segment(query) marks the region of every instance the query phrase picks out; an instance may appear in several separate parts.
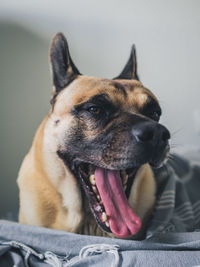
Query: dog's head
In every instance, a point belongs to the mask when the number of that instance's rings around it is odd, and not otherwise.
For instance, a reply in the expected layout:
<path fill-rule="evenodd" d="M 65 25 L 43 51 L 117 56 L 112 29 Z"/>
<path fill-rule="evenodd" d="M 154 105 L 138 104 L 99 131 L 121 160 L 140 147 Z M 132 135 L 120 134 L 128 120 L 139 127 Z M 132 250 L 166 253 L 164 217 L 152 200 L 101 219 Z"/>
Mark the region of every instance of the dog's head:
<path fill-rule="evenodd" d="M 138 79 L 136 68 L 135 50 L 133 46 L 130 57 L 122 73 L 113 80 L 80 75 L 70 56 L 67 42 L 63 34 L 57 34 L 52 42 L 50 53 L 53 81 L 53 92 L 51 117 L 54 128 L 53 132 L 57 148 L 57 154 L 64 162 L 80 183 L 89 201 L 90 207 L 100 227 L 105 231 L 114 233 L 117 237 L 126 237 L 135 234 L 140 228 L 141 224 L 140 220 L 131 209 L 127 200 L 136 171 L 144 164 L 148 163 L 154 167 L 160 166 L 164 160 L 169 149 L 168 141 L 170 137 L 169 131 L 158 122 L 161 114 L 161 109 L 157 99 L 150 90 L 144 87 Z"/>

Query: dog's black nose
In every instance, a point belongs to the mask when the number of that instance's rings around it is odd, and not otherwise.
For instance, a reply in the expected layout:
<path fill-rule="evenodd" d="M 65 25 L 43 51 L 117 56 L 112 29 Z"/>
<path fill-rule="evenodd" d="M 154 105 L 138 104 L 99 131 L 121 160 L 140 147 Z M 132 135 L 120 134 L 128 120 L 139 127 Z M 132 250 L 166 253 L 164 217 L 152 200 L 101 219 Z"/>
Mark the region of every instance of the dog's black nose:
<path fill-rule="evenodd" d="M 161 132 L 161 136 L 163 141 L 167 141 L 171 138 L 170 133 L 167 128 L 163 127 L 165 126 L 159 125 L 162 127 Z"/>
<path fill-rule="evenodd" d="M 137 142 L 141 142 L 143 143 L 155 141 L 156 142 L 166 143 L 170 138 L 170 134 L 168 130 L 162 125 L 157 123 L 153 123 L 148 121 L 144 122 L 142 122 L 137 124 L 132 128 L 132 132 Z"/>

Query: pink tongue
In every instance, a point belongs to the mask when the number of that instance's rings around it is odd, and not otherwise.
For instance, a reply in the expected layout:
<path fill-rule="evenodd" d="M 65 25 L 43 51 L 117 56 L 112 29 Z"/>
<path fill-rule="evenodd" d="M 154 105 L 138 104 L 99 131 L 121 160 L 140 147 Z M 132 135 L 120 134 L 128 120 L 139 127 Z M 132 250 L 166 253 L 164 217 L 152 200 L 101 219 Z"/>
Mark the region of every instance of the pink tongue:
<path fill-rule="evenodd" d="M 119 237 L 127 237 L 133 235 L 137 233 L 141 227 L 141 222 L 140 218 L 136 216 L 129 204 L 123 189 L 122 183 L 119 171 L 108 170 L 98 167 L 95 171 L 95 176 L 96 184 L 104 206 L 108 219 L 112 233 Z"/>

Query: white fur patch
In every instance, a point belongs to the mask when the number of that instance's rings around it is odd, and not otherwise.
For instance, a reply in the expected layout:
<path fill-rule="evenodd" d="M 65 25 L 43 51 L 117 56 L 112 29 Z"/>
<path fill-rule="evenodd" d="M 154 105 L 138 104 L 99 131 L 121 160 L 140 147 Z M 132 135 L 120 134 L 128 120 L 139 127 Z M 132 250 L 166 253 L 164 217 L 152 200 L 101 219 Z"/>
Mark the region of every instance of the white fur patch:
<path fill-rule="evenodd" d="M 59 193 L 61 194 L 63 207 L 63 211 L 66 215 L 65 224 L 67 228 L 74 229 L 80 224 L 82 217 L 82 199 L 80 189 L 76 179 L 73 175 L 67 168 L 64 164 L 62 160 L 57 156 L 58 145 L 63 143 L 65 139 L 65 133 L 66 133 L 70 123 L 70 118 L 68 115 L 68 120 L 62 120 L 59 125 L 55 127 L 54 122 L 55 118 L 50 119 L 47 123 L 45 128 L 44 135 L 43 152 L 45 167 L 49 179 Z M 64 212 L 66 209 L 66 213 Z"/>

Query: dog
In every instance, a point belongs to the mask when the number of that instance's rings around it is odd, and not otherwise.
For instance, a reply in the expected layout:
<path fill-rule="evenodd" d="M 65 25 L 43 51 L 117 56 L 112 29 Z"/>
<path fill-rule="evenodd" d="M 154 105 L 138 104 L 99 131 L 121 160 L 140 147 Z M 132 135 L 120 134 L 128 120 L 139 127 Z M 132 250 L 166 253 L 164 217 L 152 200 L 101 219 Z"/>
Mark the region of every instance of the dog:
<path fill-rule="evenodd" d="M 147 224 L 154 209 L 156 189 L 155 180 L 152 168 L 160 166 L 168 154 L 170 134 L 167 128 L 160 124 L 161 109 L 158 100 L 152 92 L 143 86 L 138 77 L 137 70 L 135 46 L 133 45 L 129 59 L 120 75 L 113 79 L 108 79 L 85 76 L 81 74 L 73 62 L 70 55 L 67 40 L 61 32 L 53 38 L 50 49 L 50 61 L 53 84 L 53 95 L 51 101 L 51 110 L 40 125 L 35 135 L 32 146 L 25 158 L 20 169 L 17 181 L 20 193 L 20 199 L 19 222 L 39 226 L 82 234 L 95 235 L 131 239 L 139 239 L 144 237 Z"/>

